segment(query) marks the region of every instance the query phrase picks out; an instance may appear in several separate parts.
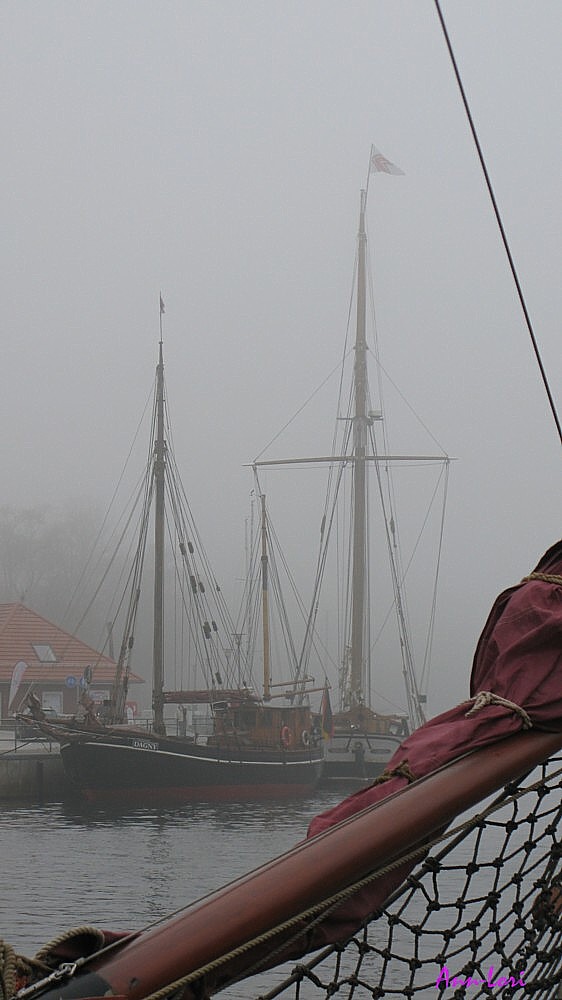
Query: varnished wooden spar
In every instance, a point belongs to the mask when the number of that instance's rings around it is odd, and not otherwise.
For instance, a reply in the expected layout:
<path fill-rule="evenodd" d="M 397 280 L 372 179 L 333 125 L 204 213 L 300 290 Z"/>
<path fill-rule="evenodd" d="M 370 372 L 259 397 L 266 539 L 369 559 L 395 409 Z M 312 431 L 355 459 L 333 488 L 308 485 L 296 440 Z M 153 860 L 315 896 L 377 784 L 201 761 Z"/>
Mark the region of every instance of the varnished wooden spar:
<path fill-rule="evenodd" d="M 562 733 L 540 733 L 536 731 L 521 733 L 466 756 L 420 780 L 199 901 L 112 951 L 91 958 L 73 978 L 41 994 L 44 1000 L 59 998 L 100 997 L 109 993 L 132 1000 L 141 1000 L 197 971 L 328 898 L 369 873 L 401 857 L 466 810 L 542 762 L 562 748 Z M 212 995 L 217 982 L 223 987 L 229 979 L 249 975 L 257 958 L 283 943 L 283 934 L 274 937 L 266 950 L 263 944 L 232 959 L 205 978 L 205 995 Z M 195 984 L 182 993 L 184 998 L 202 996 Z"/>

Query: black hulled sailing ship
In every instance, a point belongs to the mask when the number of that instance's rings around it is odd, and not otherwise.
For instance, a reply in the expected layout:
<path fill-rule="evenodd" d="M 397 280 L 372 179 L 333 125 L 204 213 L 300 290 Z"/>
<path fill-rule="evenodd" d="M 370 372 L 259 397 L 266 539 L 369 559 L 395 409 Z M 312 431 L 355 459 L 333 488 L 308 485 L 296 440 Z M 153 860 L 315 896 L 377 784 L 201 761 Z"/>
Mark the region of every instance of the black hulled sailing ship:
<path fill-rule="evenodd" d="M 347 415 L 337 420 L 343 428 L 343 438 L 334 435 L 334 452 L 330 456 L 274 461 L 257 461 L 254 467 L 300 464 L 327 463 L 332 473 L 322 522 L 320 551 L 309 620 L 300 661 L 300 668 L 306 671 L 315 639 L 320 590 L 326 571 L 328 546 L 332 546 L 337 505 L 342 499 L 345 469 L 351 472 L 351 487 L 343 504 L 347 524 L 340 535 L 346 534 L 349 544 L 338 575 L 344 582 L 345 595 L 341 601 L 344 623 L 339 641 L 338 664 L 339 704 L 332 709 L 327 683 L 321 707 L 326 757 L 323 781 L 342 779 L 371 780 L 380 775 L 405 736 L 425 722 L 424 707 L 425 695 L 421 693 L 414 666 L 413 651 L 405 606 L 404 573 L 401 566 L 397 519 L 393 506 L 392 489 L 385 491 L 382 481 L 395 463 L 437 465 L 446 478 L 449 461 L 447 455 L 389 455 L 383 430 L 382 447 L 377 440 L 376 430 L 384 427 L 382 408 L 373 409 L 369 390 L 367 329 L 367 249 L 366 216 L 367 188 L 361 192 L 356 268 L 356 319 L 353 370 Z M 377 687 L 381 687 L 381 675 L 388 675 L 389 665 L 378 663 L 376 670 L 372 669 L 371 589 L 372 557 L 369 546 L 371 529 L 369 503 L 369 473 L 375 476 L 388 561 L 397 632 L 395 645 L 399 650 L 400 667 L 394 653 L 392 671 L 401 670 L 407 704 L 397 711 L 385 712 L 376 707 L 371 692 L 376 673 Z M 374 163 L 372 149 L 370 169 L 384 169 Z M 402 173 L 396 167 L 385 172 Z"/>
<path fill-rule="evenodd" d="M 264 607 L 264 647 L 265 687 L 261 694 L 242 661 L 241 636 L 236 634 L 193 522 L 170 445 L 171 438 L 165 396 L 162 336 L 156 375 L 151 439 L 137 549 L 129 585 L 130 598 L 111 698 L 103 721 L 85 694 L 80 718 L 53 727 L 46 723 L 38 706 L 29 705 L 35 719 L 59 742 L 64 769 L 73 787 L 88 799 L 141 802 L 297 797 L 312 792 L 321 777 L 323 758 L 322 742 L 314 737 L 312 713 L 301 692 L 298 699 L 289 687 L 281 701 L 269 704 L 271 695 L 267 646 L 267 560 L 262 556 Z M 151 510 L 154 526 L 153 724 L 147 729 L 124 723 L 129 675 Z M 189 639 L 185 656 L 191 661 L 188 676 L 203 679 L 203 685 L 171 691 L 165 689 L 165 527 L 174 520 L 176 539 L 173 559 L 179 581 L 175 584 L 188 620 Z M 175 705 L 183 720 L 172 734 L 165 718 L 165 706 Z M 188 725 L 188 715 L 196 719 L 198 709 L 206 711 L 202 724 Z"/>

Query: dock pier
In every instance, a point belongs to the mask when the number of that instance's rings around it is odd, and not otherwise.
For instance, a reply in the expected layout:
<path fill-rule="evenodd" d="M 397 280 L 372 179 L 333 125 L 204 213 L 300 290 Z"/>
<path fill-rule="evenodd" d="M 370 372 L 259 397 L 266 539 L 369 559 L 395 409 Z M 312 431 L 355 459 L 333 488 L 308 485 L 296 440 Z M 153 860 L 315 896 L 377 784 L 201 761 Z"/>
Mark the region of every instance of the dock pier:
<path fill-rule="evenodd" d="M 40 803 L 47 801 L 57 801 L 63 798 L 65 787 L 65 778 L 58 744 L 36 739 L 28 740 L 18 740 L 13 732 L 2 730 L 0 734 L 0 804 L 10 802 L 20 801 Z"/>

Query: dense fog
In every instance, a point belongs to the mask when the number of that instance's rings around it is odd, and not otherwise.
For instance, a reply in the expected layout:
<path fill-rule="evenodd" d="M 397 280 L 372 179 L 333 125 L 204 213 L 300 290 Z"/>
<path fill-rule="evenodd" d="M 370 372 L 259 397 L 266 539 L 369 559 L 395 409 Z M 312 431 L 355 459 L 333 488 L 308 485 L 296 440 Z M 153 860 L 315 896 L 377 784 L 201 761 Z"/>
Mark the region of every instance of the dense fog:
<path fill-rule="evenodd" d="M 0 492 L 1 601 L 21 600 L 69 629 L 81 621 L 85 641 L 95 642 L 106 611 L 82 621 L 87 602 L 85 568 L 101 527 L 109 538 L 113 514 L 104 521 L 133 444 L 145 460 L 144 424 L 156 366 L 162 294 L 166 381 L 177 463 L 209 556 L 236 615 L 246 566 L 246 533 L 252 513 L 253 459 L 327 454 L 336 413 L 337 371 L 348 331 L 360 194 L 373 142 L 404 174 L 372 174 L 368 199 L 369 270 L 381 363 L 387 379 L 386 412 L 394 449 L 411 452 L 439 448 L 452 457 L 430 684 L 430 715 L 463 698 L 476 639 L 495 594 L 521 578 L 560 534 L 560 444 L 433 3 L 428 0 L 283 0 L 190 0 L 28 4 L 5 0 L 0 13 L 4 151 L 4 204 L 1 258 L 3 351 L 0 381 L 2 486 Z M 444 0 L 443 10 L 554 400 L 560 407 L 561 351 L 560 117 L 562 22 L 557 1 Z M 319 476 L 268 470 L 260 478 L 304 601 L 310 600 L 323 486 Z M 413 629 L 430 585 L 419 570 L 408 597 Z M 403 520 L 419 524 L 418 487 L 408 482 L 402 493 Z M 79 580 L 81 598 L 68 614 Z"/>

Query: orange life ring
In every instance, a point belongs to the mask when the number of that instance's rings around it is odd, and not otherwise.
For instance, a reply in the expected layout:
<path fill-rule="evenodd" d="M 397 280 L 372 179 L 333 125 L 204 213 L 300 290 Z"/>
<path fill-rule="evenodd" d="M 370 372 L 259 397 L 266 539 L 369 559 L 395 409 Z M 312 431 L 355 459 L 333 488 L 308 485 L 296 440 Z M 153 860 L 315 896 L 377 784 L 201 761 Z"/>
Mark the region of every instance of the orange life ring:
<path fill-rule="evenodd" d="M 280 738 L 282 743 L 283 747 L 287 748 L 291 745 L 292 741 L 292 735 L 290 730 L 288 726 L 284 725 L 281 730 Z"/>

